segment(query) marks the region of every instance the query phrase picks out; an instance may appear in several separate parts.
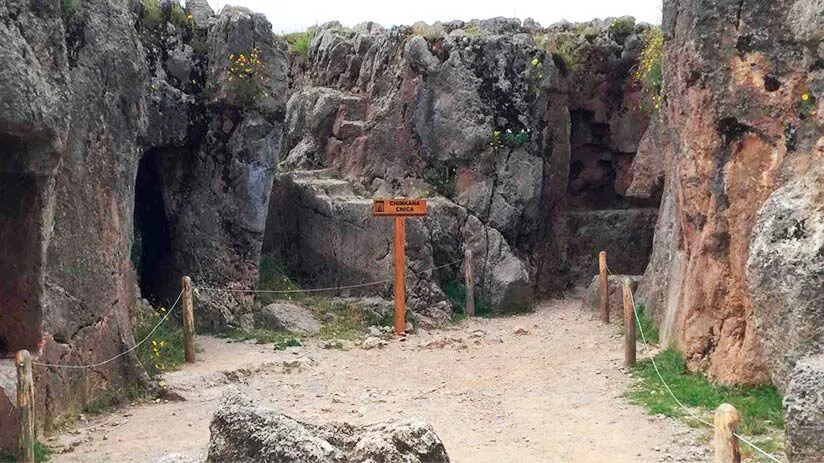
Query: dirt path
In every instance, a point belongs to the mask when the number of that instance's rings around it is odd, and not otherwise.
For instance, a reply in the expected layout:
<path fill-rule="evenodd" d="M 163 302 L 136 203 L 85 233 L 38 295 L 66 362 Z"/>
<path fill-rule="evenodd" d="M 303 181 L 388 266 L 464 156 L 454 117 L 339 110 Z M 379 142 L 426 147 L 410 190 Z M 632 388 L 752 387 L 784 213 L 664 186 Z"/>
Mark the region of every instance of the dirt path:
<path fill-rule="evenodd" d="M 431 423 L 455 462 L 609 462 L 709 461 L 708 449 L 694 431 L 672 420 L 650 416 L 621 397 L 632 379 L 621 371 L 622 342 L 614 327 L 603 327 L 581 311 L 578 298 L 543 303 L 534 314 L 504 319 L 466 321 L 455 329 L 414 335 L 404 342 L 394 341 L 382 349 L 326 350 L 316 343 L 284 351 L 275 351 L 268 345 L 253 345 L 203 337 L 198 340 L 204 349 L 197 364 L 166 376 L 167 383 L 185 397 L 186 401 L 133 406 L 80 424 L 78 428 L 99 427 L 66 432 L 49 443 L 68 446 L 72 452 L 54 455 L 55 462 L 153 462 L 170 454 L 181 454 L 195 461 L 204 461 L 209 439 L 209 421 L 221 395 L 228 387 L 237 387 L 259 403 L 309 422 L 331 421 L 370 422 L 395 418 L 420 417 Z M 462 339 L 442 348 L 421 348 L 420 344 L 437 337 Z M 515 335 L 518 326 L 530 331 L 525 335 Z"/>

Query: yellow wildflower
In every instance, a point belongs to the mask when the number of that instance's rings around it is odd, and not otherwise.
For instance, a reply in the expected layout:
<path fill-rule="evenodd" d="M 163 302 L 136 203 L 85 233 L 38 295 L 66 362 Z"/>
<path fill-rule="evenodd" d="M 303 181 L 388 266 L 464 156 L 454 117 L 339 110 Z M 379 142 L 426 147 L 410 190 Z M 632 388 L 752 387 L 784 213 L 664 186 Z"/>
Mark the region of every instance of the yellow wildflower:
<path fill-rule="evenodd" d="M 160 387 L 164 387 L 166 385 L 165 381 L 161 380 L 158 384 Z"/>
<path fill-rule="evenodd" d="M 537 67 L 540 63 L 540 62 L 537 57 L 532 59 L 532 66 L 535 67 Z"/>
<path fill-rule="evenodd" d="M 809 99 L 809 94 L 805 92 L 805 93 L 802 94 L 801 99 L 804 101 L 808 101 Z"/>

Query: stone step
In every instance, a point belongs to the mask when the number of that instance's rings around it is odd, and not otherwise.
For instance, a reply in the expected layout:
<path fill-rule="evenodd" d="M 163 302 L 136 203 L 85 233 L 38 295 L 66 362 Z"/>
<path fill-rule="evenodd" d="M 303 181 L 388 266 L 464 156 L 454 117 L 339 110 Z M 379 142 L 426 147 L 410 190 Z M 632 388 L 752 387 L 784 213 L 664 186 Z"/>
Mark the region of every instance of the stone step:
<path fill-rule="evenodd" d="M 337 138 L 343 140 L 352 140 L 362 135 L 365 131 L 366 123 L 362 121 L 344 120 L 337 124 L 333 127 L 333 135 Z"/>

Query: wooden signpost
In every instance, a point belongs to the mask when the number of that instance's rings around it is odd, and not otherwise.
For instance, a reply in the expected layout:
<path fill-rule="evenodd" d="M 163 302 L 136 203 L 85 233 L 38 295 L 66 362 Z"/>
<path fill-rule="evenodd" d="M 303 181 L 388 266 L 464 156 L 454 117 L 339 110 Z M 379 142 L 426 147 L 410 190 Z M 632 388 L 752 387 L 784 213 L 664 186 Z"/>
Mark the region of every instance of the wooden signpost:
<path fill-rule="evenodd" d="M 394 263 L 395 277 L 394 292 L 395 300 L 394 323 L 394 330 L 397 335 L 403 335 L 405 331 L 405 279 L 404 275 L 405 267 L 405 216 L 427 216 L 427 201 L 423 199 L 414 199 L 396 198 L 394 199 L 373 199 L 373 216 L 380 217 L 389 216 L 395 218 L 394 235 Z"/>

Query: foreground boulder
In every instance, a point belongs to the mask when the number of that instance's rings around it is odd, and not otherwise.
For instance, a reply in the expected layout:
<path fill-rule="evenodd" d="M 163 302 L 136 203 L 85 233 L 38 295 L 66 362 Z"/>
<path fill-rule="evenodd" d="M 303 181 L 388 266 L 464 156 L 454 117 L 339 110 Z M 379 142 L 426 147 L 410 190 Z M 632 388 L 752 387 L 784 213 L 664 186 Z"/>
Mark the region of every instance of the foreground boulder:
<path fill-rule="evenodd" d="M 787 451 L 790 461 L 800 463 L 810 463 L 824 461 L 824 354 L 805 358 L 798 362 L 791 376 L 787 393 L 784 400 L 786 419 Z"/>
<path fill-rule="evenodd" d="M 257 407 L 235 390 L 231 390 L 224 396 L 210 426 L 211 433 L 208 457 L 209 462 L 233 462 L 324 463 L 371 462 L 400 463 L 438 463 L 450 461 L 443 444 L 430 426 L 422 422 L 387 422 L 363 426 L 340 424 L 313 425 L 300 422 L 277 412 Z"/>
<path fill-rule="evenodd" d="M 764 350 L 773 381 L 782 391 L 786 388 L 796 361 L 806 356 L 824 353 L 824 302 L 821 289 L 824 285 L 824 262 L 821 258 L 824 252 L 824 204 L 821 200 L 823 193 L 824 170 L 811 170 L 804 176 L 775 191 L 760 210 L 751 238 L 747 272 L 753 302 L 755 306 L 758 335 Z"/>

